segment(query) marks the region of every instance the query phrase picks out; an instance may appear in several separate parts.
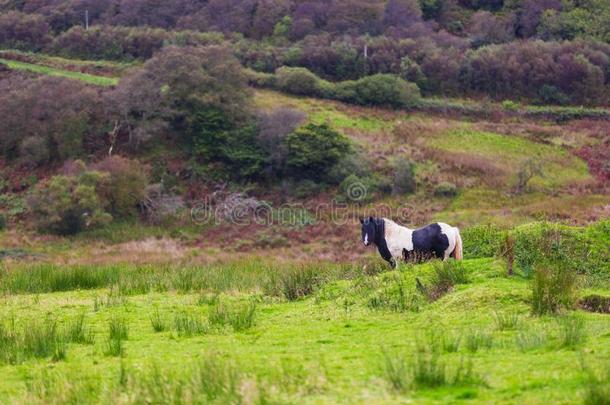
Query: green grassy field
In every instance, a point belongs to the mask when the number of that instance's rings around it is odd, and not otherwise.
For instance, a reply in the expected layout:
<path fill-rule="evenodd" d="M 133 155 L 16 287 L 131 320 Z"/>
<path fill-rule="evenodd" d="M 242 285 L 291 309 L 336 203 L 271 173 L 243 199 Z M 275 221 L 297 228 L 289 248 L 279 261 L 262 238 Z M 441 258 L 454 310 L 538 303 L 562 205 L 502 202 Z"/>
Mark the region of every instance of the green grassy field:
<path fill-rule="evenodd" d="M 100 76 L 77 72 L 70 71 L 42 65 L 28 63 L 0 58 L 0 63 L 6 64 L 10 69 L 21 70 L 31 72 L 38 74 L 62 77 L 78 80 L 97 86 L 113 86 L 117 84 L 119 79 L 110 77 Z"/>
<path fill-rule="evenodd" d="M 3 273 L 0 285 L 5 292 L 1 300 L 0 359 L 0 397 L 4 403 L 81 403 L 85 402 L 154 403 L 200 402 L 205 403 L 439 403 L 467 401 L 473 403 L 580 403 L 605 387 L 590 375 L 602 376 L 610 360 L 610 320 L 607 315 L 572 311 L 563 315 L 535 317 L 531 313 L 531 281 L 519 275 L 507 277 L 504 262 L 491 258 L 465 260 L 459 284 L 439 299 L 429 303 L 415 290 L 415 277 L 429 284 L 435 271 L 431 263 L 377 274 L 377 264 L 366 267 L 325 264 L 298 269 L 253 262 L 214 268 L 181 268 L 173 266 L 58 267 L 18 265 Z M 11 335 L 30 343 L 11 350 Z M 610 291 L 593 287 L 580 290 L 579 294 Z M 124 326 L 127 337 L 112 338 Z M 312 292 L 298 289 L 315 284 Z"/>

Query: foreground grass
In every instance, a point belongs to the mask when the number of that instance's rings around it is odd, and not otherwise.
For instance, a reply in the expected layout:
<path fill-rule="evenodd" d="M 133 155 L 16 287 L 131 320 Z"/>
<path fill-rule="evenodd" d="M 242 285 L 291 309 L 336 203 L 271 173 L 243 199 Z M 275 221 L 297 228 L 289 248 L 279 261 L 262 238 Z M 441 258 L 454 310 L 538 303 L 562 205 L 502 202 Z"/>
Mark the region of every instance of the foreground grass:
<path fill-rule="evenodd" d="M 602 365 L 610 361 L 609 322 L 605 314 L 580 313 L 575 322 L 549 316 L 531 317 L 529 279 L 505 276 L 504 263 L 491 259 L 466 260 L 459 276 L 445 294 L 431 301 L 416 294 L 415 277 L 428 287 L 440 277 L 438 265 L 422 265 L 384 273 L 347 266 L 319 266 L 289 278 L 285 274 L 299 271 L 297 266 L 288 268 L 245 265 L 199 269 L 183 280 L 172 275 L 177 269 L 141 268 L 116 270 L 116 277 L 167 280 L 163 283 L 122 285 L 116 279 L 99 277 L 100 269 L 80 267 L 73 273 L 58 267 L 46 274 L 34 268 L 30 275 L 16 276 L 25 269 L 13 269 L 13 278 L 0 278 L 4 293 L 0 301 L 0 320 L 13 321 L 17 332 L 36 321 L 42 332 L 54 325 L 54 341 L 63 341 L 64 353 L 59 357 L 51 350 L 0 364 L 0 402 L 12 403 L 117 402 L 227 403 L 300 402 L 312 403 L 413 401 L 428 403 L 469 399 L 475 402 L 578 403 L 604 390 L 605 379 L 592 380 L 588 375 L 604 376 Z M 87 271 L 97 274 L 90 285 L 59 282 L 50 274 L 65 272 L 74 280 L 87 280 Z M 575 337 L 574 324 L 583 332 Z M 196 280 L 217 280 L 204 285 Z"/>
<path fill-rule="evenodd" d="M 6 64 L 9 68 L 17 70 L 22 70 L 39 74 L 63 77 L 78 80 L 98 86 L 113 86 L 118 84 L 119 79 L 117 78 L 105 77 L 59 69 L 47 66 L 40 65 L 5 59 L 0 58 L 0 63 Z"/>

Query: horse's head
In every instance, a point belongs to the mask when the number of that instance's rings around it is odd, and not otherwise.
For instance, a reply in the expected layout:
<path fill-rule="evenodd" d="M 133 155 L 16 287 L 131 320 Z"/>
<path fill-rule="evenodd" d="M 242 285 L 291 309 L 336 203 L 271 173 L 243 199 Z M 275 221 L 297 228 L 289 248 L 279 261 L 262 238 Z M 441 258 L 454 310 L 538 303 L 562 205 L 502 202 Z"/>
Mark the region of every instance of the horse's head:
<path fill-rule="evenodd" d="M 365 219 L 361 218 L 360 220 L 362 233 L 362 240 L 365 246 L 368 246 L 376 240 L 376 236 L 377 226 L 375 221 L 373 217 L 370 217 Z"/>

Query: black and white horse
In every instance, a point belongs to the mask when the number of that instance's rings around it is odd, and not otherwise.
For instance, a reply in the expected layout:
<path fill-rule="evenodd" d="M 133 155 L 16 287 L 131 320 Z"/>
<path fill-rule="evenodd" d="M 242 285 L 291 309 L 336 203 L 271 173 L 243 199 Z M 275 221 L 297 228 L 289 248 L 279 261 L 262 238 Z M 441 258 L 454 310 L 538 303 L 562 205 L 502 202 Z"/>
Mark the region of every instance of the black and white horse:
<path fill-rule="evenodd" d="M 386 218 L 376 218 L 370 217 L 366 219 L 360 219 L 362 226 L 362 240 L 365 246 L 373 244 L 378 248 L 380 254 L 394 269 L 397 265 L 397 260 L 401 258 L 406 261 L 420 261 L 435 258 L 445 260 L 451 257 L 462 261 L 462 241 L 458 228 L 450 226 L 444 223 L 434 223 L 418 229 L 413 230 L 400 225 Z"/>

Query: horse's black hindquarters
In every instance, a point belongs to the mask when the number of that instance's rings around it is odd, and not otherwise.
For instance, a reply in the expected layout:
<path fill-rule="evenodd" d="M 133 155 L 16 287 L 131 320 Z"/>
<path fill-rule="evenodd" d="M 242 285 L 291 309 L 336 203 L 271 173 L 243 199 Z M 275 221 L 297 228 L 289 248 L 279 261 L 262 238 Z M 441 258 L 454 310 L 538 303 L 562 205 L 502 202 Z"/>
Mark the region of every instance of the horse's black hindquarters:
<path fill-rule="evenodd" d="M 426 255 L 430 252 L 434 254 L 431 258 L 444 258 L 444 253 L 449 246 L 448 236 L 443 233 L 441 227 L 438 223 L 434 223 L 414 231 L 412 235 L 412 239 L 414 251 Z"/>

